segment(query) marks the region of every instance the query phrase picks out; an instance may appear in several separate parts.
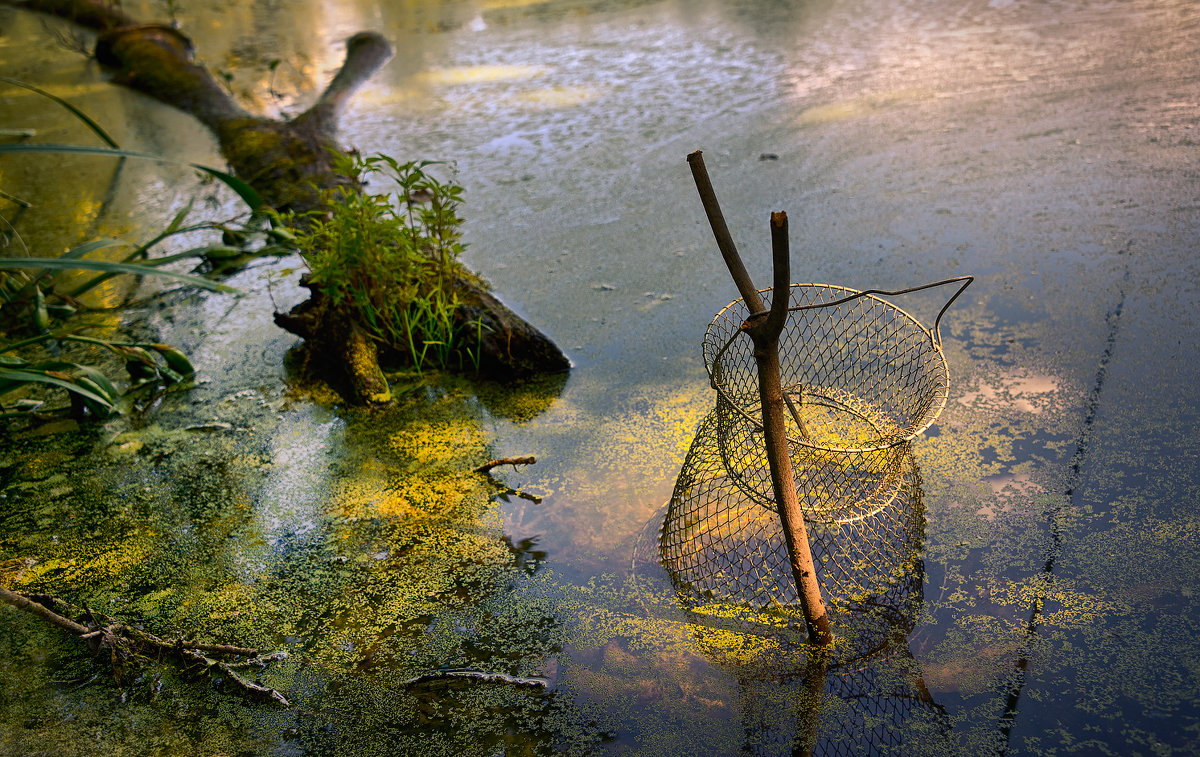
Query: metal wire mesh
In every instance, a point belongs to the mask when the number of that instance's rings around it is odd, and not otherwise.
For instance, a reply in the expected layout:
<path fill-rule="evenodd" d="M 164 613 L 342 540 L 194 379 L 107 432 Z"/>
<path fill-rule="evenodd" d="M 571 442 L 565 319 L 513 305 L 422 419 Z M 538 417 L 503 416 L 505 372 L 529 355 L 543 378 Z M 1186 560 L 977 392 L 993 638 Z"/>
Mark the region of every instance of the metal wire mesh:
<path fill-rule="evenodd" d="M 781 381 L 788 410 L 785 423 L 797 490 L 806 519 L 832 524 L 871 516 L 889 505 L 901 488 L 908 442 L 931 424 L 946 403 L 950 377 L 936 336 L 903 310 L 873 294 L 834 285 L 796 284 L 791 286 L 788 319 L 779 342 Z M 712 385 L 717 391 L 716 438 L 729 478 L 753 500 L 766 504 L 774 500 L 764 449 L 761 402 L 753 343 L 741 326 L 751 314 L 740 298 L 721 311 L 709 325 L 702 350 Z M 762 290 L 764 301 L 769 306 L 772 290 Z"/>
<path fill-rule="evenodd" d="M 748 494 L 727 468 L 718 438 L 719 414 L 713 411 L 702 421 L 687 455 L 665 515 L 659 541 L 662 562 L 680 593 L 699 604 L 716 601 L 744 607 L 751 614 L 764 608 L 793 605 L 798 601 L 780 519 L 773 504 L 768 506 Z M 848 603 L 883 594 L 915 565 L 923 526 L 918 472 L 906 445 L 901 445 L 892 493 L 873 502 L 869 513 L 842 519 L 806 519 L 812 554 L 824 596 L 831 601 Z"/>

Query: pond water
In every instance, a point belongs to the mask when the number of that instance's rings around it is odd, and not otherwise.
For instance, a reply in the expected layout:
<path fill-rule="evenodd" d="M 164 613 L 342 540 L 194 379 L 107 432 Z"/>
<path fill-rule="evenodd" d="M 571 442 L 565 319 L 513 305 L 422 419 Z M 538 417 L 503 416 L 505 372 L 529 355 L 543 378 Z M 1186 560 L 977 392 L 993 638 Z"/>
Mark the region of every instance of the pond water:
<path fill-rule="evenodd" d="M 159 292 L 143 307 L 107 315 L 116 327 L 184 347 L 201 371 L 195 389 L 169 396 L 149 415 L 82 430 L 70 424 L 6 429 L 0 468 L 0 580 L 13 589 L 52 592 L 159 632 L 288 651 L 261 675 L 294 703 L 287 711 L 245 703 L 225 688 L 161 667 L 119 684 L 77 644 L 7 607 L 0 611 L 0 752 L 15 754 L 793 754 L 1192 754 L 1200 752 L 1200 474 L 1198 470 L 1200 231 L 1200 7 L 1184 0 L 707 2 L 703 0 L 387 2 L 225 1 L 172 11 L 201 58 L 253 107 L 275 115 L 298 112 L 341 62 L 341 41 L 361 28 L 383 32 L 398 54 L 353 100 L 340 137 L 363 152 L 451 161 L 466 194 L 467 259 L 503 300 L 558 341 L 575 365 L 566 381 L 512 389 L 404 380 L 396 407 L 367 413 L 300 389 L 286 363 L 296 339 L 273 326 L 271 313 L 300 301 L 299 260 L 267 261 L 230 279 L 242 295 Z M 892 290 L 969 273 L 978 277 L 941 323 L 952 386 L 945 412 L 911 451 L 920 479 L 904 495 L 925 513 L 920 558 L 885 598 L 896 610 L 885 627 L 837 616 L 841 663 L 825 670 L 754 623 L 684 612 L 657 562 L 654 539 L 696 431 L 715 403 L 699 351 L 707 322 L 737 294 L 712 241 L 684 157 L 700 148 L 755 282 L 770 283 L 768 213 L 786 209 L 791 219 L 793 280 Z M 34 205 L 4 213 L 34 250 L 54 251 L 95 234 L 150 235 L 195 196 L 199 214 L 235 213 L 234 200 L 170 164 L 0 158 L 0 188 Z M 62 48 L 37 16 L 0 8 L 0 74 L 33 82 L 85 108 L 126 147 L 219 165 L 213 140 L 189 118 L 105 83 L 93 64 Z M 36 129 L 35 141 L 86 141 L 88 133 L 44 100 L 0 89 L 0 128 Z M 468 668 L 544 680 L 545 687 L 472 679 L 404 683 L 437 668 Z M 469 471 L 490 457 L 536 455 L 536 465 L 495 472 L 502 485 Z M 929 324 L 945 299 L 937 290 L 905 296 L 901 306 Z M 166 19 L 175 4 L 124 4 L 136 17 Z"/>

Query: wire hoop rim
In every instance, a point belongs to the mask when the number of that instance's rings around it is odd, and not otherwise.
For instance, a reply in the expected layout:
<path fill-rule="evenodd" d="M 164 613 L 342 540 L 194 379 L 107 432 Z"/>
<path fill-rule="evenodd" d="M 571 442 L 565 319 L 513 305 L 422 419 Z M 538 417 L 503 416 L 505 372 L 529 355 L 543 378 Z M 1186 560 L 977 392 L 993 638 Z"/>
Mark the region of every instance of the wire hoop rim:
<path fill-rule="evenodd" d="M 925 413 L 924 423 L 908 432 L 905 437 L 870 446 L 850 447 L 837 447 L 818 444 L 807 439 L 789 434 L 785 437 L 788 444 L 833 453 L 867 453 L 891 449 L 910 442 L 934 424 L 948 403 L 949 391 L 949 372 L 940 338 L 940 320 L 945 311 L 971 282 L 974 277 L 960 277 L 913 288 L 891 292 L 876 290 L 859 290 L 839 285 L 809 282 L 790 284 L 788 296 L 799 289 L 831 290 L 845 292 L 848 296 L 821 303 L 788 307 L 789 318 L 792 313 L 836 306 L 859 299 L 869 299 L 895 311 L 928 337 L 944 379 L 940 395 Z M 716 325 L 723 322 L 732 322 L 733 318 L 729 311 L 739 305 L 748 311 L 743 298 L 737 298 L 720 310 L 712 320 L 706 330 L 702 344 L 702 354 L 711 387 L 717 391 L 721 399 L 757 431 L 763 431 L 762 422 L 752 417 L 726 390 L 718 379 L 721 358 L 740 336 L 750 338 L 739 325 L 709 361 L 708 346 L 716 343 L 713 337 Z M 935 328 L 929 329 L 904 309 L 878 295 L 894 296 L 963 280 L 967 281 L 939 312 Z M 760 294 L 772 295 L 773 288 L 758 289 Z M 745 320 L 760 314 L 747 312 Z"/>

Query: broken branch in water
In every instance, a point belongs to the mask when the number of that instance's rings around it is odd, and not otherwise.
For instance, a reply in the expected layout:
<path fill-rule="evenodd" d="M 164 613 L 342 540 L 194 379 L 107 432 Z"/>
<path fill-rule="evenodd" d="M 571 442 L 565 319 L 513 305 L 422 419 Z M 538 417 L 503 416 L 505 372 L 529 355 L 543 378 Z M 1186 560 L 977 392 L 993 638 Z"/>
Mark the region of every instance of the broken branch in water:
<path fill-rule="evenodd" d="M 504 465 L 512 465 L 515 471 L 517 465 L 528 465 L 537 463 L 535 456 L 525 456 L 523 457 L 507 457 L 494 459 L 474 469 L 474 472 L 487 474 L 494 468 Z"/>
<path fill-rule="evenodd" d="M 802 510 L 798 500 L 784 417 L 785 397 L 781 381 L 779 339 L 785 325 L 790 297 L 790 259 L 787 216 L 782 212 L 771 213 L 773 280 L 771 306 L 768 310 L 747 272 L 727 228 L 699 150 L 687 156 L 700 197 L 723 258 L 749 313 L 741 328 L 751 337 L 758 372 L 764 446 L 770 472 L 775 503 L 780 516 L 797 593 L 812 642 L 820 647 L 832 644 L 833 639 L 812 556 Z"/>
<path fill-rule="evenodd" d="M 287 656 L 283 651 L 261 656 L 257 649 L 227 645 L 193 642 L 182 640 L 168 641 L 140 629 L 93 612 L 85 606 L 81 613 L 53 595 L 16 593 L 0 585 L 0 599 L 70 633 L 86 643 L 94 654 L 109 652 L 115 677 L 120 680 L 125 662 L 131 659 L 159 659 L 171 657 L 184 664 L 199 664 L 210 677 L 220 673 L 249 698 L 289 707 L 289 701 L 276 690 L 246 679 L 236 673 L 234 669 L 281 659 Z M 251 658 L 238 662 L 227 662 L 208 655 L 222 655 Z M 60 613 L 80 614 L 88 621 L 86 625 Z"/>
<path fill-rule="evenodd" d="M 404 681 L 402 685 L 407 688 L 424 683 L 449 679 L 466 679 L 492 683 L 505 683 L 519 686 L 534 687 L 548 690 L 551 684 L 548 678 L 540 677 L 524 677 L 501 673 L 457 668 L 455 669 L 441 669 L 428 672 Z"/>
<path fill-rule="evenodd" d="M 494 468 L 505 465 L 512 465 L 515 470 L 518 465 L 530 465 L 536 463 L 536 458 L 532 455 L 522 457 L 506 457 L 492 460 L 474 469 L 473 472 L 484 474 L 493 485 L 497 487 L 499 496 L 508 502 L 508 496 L 512 495 L 529 501 L 535 504 L 539 504 L 543 501 L 541 497 L 508 486 L 494 477 L 491 472 Z"/>

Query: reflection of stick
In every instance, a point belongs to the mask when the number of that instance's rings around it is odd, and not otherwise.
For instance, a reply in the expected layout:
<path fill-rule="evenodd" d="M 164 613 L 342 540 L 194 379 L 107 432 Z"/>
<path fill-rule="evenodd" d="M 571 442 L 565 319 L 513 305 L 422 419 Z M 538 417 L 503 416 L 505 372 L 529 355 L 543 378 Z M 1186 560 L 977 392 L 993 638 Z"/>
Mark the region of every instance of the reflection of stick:
<path fill-rule="evenodd" d="M 821 646 L 832 644 L 832 634 L 820 589 L 795 485 L 793 470 L 787 442 L 778 343 L 787 317 L 790 287 L 790 269 L 786 213 L 773 213 L 771 218 L 772 250 L 774 274 L 772 304 L 769 312 L 764 312 L 762 302 L 733 244 L 706 172 L 701 153 L 697 151 L 688 156 L 698 190 L 728 269 L 750 312 L 743 328 L 752 339 L 758 371 L 766 451 L 776 503 L 778 507 L 797 592 L 811 640 Z"/>
<path fill-rule="evenodd" d="M 828 676 L 828 662 L 825 650 L 818 650 L 809 656 L 802 679 L 806 696 L 797 697 L 797 726 L 792 753 L 793 757 L 812 757 L 818 745 L 822 718 L 821 705 Z"/>

